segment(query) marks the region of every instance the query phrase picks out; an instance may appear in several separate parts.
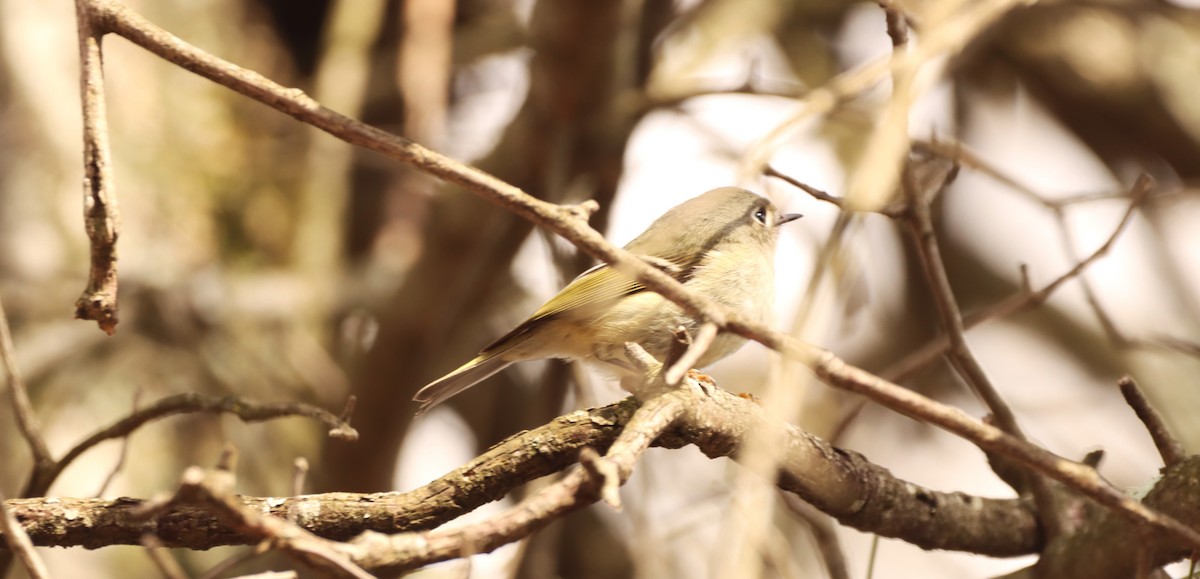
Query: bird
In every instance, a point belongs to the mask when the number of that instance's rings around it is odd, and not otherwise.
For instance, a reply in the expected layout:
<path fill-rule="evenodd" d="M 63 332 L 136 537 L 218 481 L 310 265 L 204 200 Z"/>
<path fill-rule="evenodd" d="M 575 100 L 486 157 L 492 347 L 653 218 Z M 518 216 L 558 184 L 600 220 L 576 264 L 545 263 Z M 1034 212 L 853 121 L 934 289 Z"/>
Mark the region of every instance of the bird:
<path fill-rule="evenodd" d="M 475 358 L 420 389 L 412 399 L 420 404 L 419 415 L 514 363 L 545 358 L 573 359 L 595 364 L 620 376 L 637 374 L 636 365 L 626 359 L 626 342 L 634 342 L 662 362 L 676 339 L 673 332 L 681 326 L 693 336 L 701 322 L 676 304 L 643 286 L 640 281 L 601 263 L 578 276 L 519 325 L 481 350 Z M 781 213 L 770 200 L 740 187 L 715 188 L 671 208 L 625 246 L 626 250 L 672 276 L 684 287 L 760 322 L 767 320 L 774 300 L 774 259 L 779 227 L 802 216 Z M 694 366 L 702 368 L 737 351 L 746 341 L 741 336 L 721 331 Z"/>

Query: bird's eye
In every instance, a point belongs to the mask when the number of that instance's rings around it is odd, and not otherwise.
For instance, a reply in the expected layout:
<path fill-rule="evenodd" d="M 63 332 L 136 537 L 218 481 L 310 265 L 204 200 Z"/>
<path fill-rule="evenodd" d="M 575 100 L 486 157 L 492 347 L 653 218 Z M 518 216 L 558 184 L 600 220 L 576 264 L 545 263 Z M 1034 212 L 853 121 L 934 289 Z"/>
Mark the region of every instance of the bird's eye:
<path fill-rule="evenodd" d="M 767 225 L 767 211 L 765 207 L 760 207 L 755 210 L 753 215 L 754 219 L 763 225 Z"/>

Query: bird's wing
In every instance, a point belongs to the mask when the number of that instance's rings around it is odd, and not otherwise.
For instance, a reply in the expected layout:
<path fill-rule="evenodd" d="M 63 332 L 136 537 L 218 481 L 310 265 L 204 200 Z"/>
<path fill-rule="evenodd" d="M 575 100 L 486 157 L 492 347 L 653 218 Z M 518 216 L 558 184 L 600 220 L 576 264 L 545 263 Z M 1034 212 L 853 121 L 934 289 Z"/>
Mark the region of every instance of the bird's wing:
<path fill-rule="evenodd" d="M 568 311 L 604 303 L 645 290 L 644 286 L 634 278 L 616 270 L 607 264 L 599 264 L 583 273 L 552 298 L 531 316 L 529 321 L 541 320 Z M 677 258 L 663 257 L 639 256 L 649 263 L 681 281 L 686 281 L 688 267 Z"/>
<path fill-rule="evenodd" d="M 581 274 L 522 323 L 487 346 L 479 355 L 483 358 L 498 356 L 521 342 L 523 336 L 558 315 L 577 309 L 600 306 L 625 296 L 642 291 L 646 288 L 633 278 L 614 269 L 607 264 L 600 264 Z M 692 273 L 691 263 L 678 256 L 663 257 L 639 255 L 637 256 L 685 283 Z"/>

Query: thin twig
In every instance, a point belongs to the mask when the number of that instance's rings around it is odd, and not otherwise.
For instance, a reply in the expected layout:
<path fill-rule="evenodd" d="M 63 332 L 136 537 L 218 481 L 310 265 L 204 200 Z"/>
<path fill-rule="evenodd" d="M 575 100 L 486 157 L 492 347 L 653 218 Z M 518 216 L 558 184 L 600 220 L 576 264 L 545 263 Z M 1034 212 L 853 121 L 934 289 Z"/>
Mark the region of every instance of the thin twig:
<path fill-rule="evenodd" d="M 1071 205 L 1104 200 L 1127 198 L 1129 193 L 1122 191 L 1108 191 L 1070 195 L 1055 199 L 1051 199 L 992 164 L 961 142 L 941 139 L 934 139 L 927 141 L 920 141 L 920 146 L 942 157 L 956 161 L 963 166 L 988 177 L 1003 185 L 1009 190 L 1048 209 L 1056 211 Z"/>
<path fill-rule="evenodd" d="M 1081 276 L 1081 286 L 1085 300 L 1092 310 L 1105 334 L 1111 342 L 1119 347 L 1162 349 L 1173 351 L 1195 357 L 1200 357 L 1200 344 L 1179 338 L 1166 336 L 1147 339 L 1143 338 L 1130 338 L 1123 333 L 1101 303 L 1098 295 L 1086 276 Z M 1066 253 L 1072 257 L 1076 254 L 1075 242 L 1071 234 L 1071 229 L 1063 211 L 1059 208 L 1055 208 L 1055 217 L 1059 224 L 1060 240 Z M 1139 182 L 1136 186 L 1148 191 L 1152 184 L 1150 177 L 1143 175 L 1145 183 Z"/>
<path fill-rule="evenodd" d="M 829 516 L 792 494 L 784 493 L 783 497 L 786 505 L 791 511 L 807 523 L 830 579 L 850 579 L 850 575 L 843 550 L 835 526 Z"/>
<path fill-rule="evenodd" d="M 667 385 L 677 385 L 683 377 L 701 358 L 712 344 L 718 333 L 718 326 L 710 322 L 704 322 L 696 333 L 690 346 L 666 372 L 665 381 Z"/>
<path fill-rule="evenodd" d="M 75 317 L 95 322 L 108 335 L 115 333 L 118 317 L 117 241 L 120 231 L 120 219 L 115 188 L 109 139 L 104 89 L 103 59 L 101 42 L 104 31 L 93 18 L 96 14 L 90 0 L 76 0 L 76 12 L 81 69 L 80 79 L 83 123 L 84 169 L 84 213 L 85 227 L 90 243 L 90 264 L 87 287 L 76 302 Z"/>
<path fill-rule="evenodd" d="M 617 511 L 623 510 L 619 494 L 620 478 L 616 465 L 606 461 L 593 448 L 585 447 L 580 454 L 580 463 L 592 478 L 595 483 L 600 489 L 599 493 L 601 500 Z"/>
<path fill-rule="evenodd" d="M 904 221 L 912 238 L 945 334 L 950 344 L 947 354 L 952 367 L 986 405 L 999 428 L 1019 439 L 1025 439 L 1015 415 L 992 382 L 966 341 L 966 332 L 961 312 L 949 281 L 949 277 L 933 227 L 930 203 L 935 195 L 949 184 L 958 168 L 957 164 L 935 156 L 922 157 L 924 162 L 911 164 L 906 168 L 904 189 L 909 205 Z M 1018 492 L 1031 491 L 1037 504 L 1040 519 L 1048 536 L 1055 537 L 1062 527 L 1060 510 L 1045 478 L 1040 473 L 1029 473 L 1014 480 Z"/>
<path fill-rule="evenodd" d="M 321 408 L 301 403 L 264 403 L 232 396 L 222 397 L 212 397 L 194 393 L 185 393 L 166 397 L 147 407 L 138 410 L 99 430 L 73 447 L 59 461 L 53 461 L 44 468 L 35 469 L 22 494 L 27 497 L 43 495 L 60 473 L 84 452 L 107 440 L 125 437 L 148 422 L 179 414 L 200 413 L 226 413 L 235 415 L 245 422 L 258 422 L 292 416 L 300 416 L 316 419 L 331 428 L 329 435 L 354 440 L 358 433 L 340 418 Z"/>
<path fill-rule="evenodd" d="M 19 431 L 30 448 L 36 468 L 44 468 L 54 462 L 47 444 L 41 433 L 41 427 L 28 395 L 28 391 L 19 371 L 9 325 L 2 303 L 0 303 L 0 360 L 3 364 L 11 402 Z"/>
<path fill-rule="evenodd" d="M 231 556 L 219 562 L 203 574 L 197 579 L 215 579 L 225 576 L 225 572 L 249 560 L 259 556 L 264 552 L 263 547 L 265 543 L 260 543 L 257 547 L 253 549 L 246 550 Z"/>
<path fill-rule="evenodd" d="M 1153 181 L 1144 175 L 1134 185 L 1128 193 L 1130 200 L 1128 207 L 1109 237 L 1086 258 L 1077 262 L 1074 266 L 1035 292 L 1017 292 L 989 307 L 965 316 L 963 324 L 966 331 L 990 321 L 1010 316 L 1023 310 L 1043 303 L 1063 285 L 1077 277 L 1096 261 L 1108 254 L 1117 239 L 1127 227 L 1136 211 L 1147 199 Z M 902 382 L 910 378 L 919 370 L 946 352 L 950 345 L 949 337 L 943 334 L 887 369 L 881 375 L 891 381 Z"/>
<path fill-rule="evenodd" d="M 5 543 L 10 551 L 15 554 L 32 579 L 48 579 L 50 576 L 45 565 L 36 552 L 34 546 L 24 528 L 16 519 L 5 504 L 6 498 L 0 491 L 0 529 L 4 534 Z"/>
<path fill-rule="evenodd" d="M 918 76 L 932 54 L 923 58 L 905 58 L 910 55 L 905 19 L 902 13 L 888 2 L 879 2 L 886 15 L 887 31 L 892 42 L 891 93 L 873 129 L 866 138 L 861 156 L 850 171 L 846 195 L 847 206 L 856 211 L 876 211 L 886 206 L 894 198 L 898 183 L 907 166 L 905 159 L 912 147 L 909 132 L 909 118 L 914 104 L 925 91 L 932 86 L 933 75 Z M 923 40 L 940 33 L 940 17 L 944 11 L 933 5 L 927 11 L 933 16 L 935 35 L 924 35 Z"/>
<path fill-rule="evenodd" d="M 266 515 L 245 506 L 233 493 L 231 473 L 222 472 L 207 473 L 195 466 L 185 471 L 178 493 L 171 503 L 197 504 L 212 508 L 219 517 L 236 525 L 249 535 L 262 540 L 269 540 L 272 546 L 330 576 L 357 579 L 371 579 L 371 575 L 352 562 L 348 556 L 338 550 L 340 544 L 320 538 L 286 520 Z"/>
<path fill-rule="evenodd" d="M 132 436 L 132 431 L 129 434 L 121 438 L 121 444 L 118 459 L 117 461 L 109 472 L 101 486 L 95 495 L 98 498 L 103 496 L 109 486 L 125 465 Z M 138 409 L 141 396 L 144 391 L 140 388 L 136 388 L 134 394 L 132 404 L 132 412 L 136 413 Z"/>
<path fill-rule="evenodd" d="M 884 10 L 887 33 L 892 43 L 893 50 L 908 44 L 908 21 L 903 11 L 897 8 L 891 0 L 881 0 L 877 3 Z"/>
<path fill-rule="evenodd" d="M 942 172 L 948 177 L 953 169 L 933 166 L 938 162 L 951 167 L 957 167 L 950 162 L 935 157 L 912 167 L 904 189 L 909 201 L 906 223 L 919 257 L 933 300 L 936 305 L 942 327 L 951 344 L 947 353 L 952 364 L 967 384 L 971 386 L 995 417 L 1000 428 L 1019 438 L 1024 438 L 1012 411 L 996 390 L 966 342 L 963 319 L 953 292 L 934 231 L 929 203 L 932 189 L 940 190 L 949 184 L 949 180 L 936 174 Z M 936 173 L 929 184 L 915 183 L 921 178 L 915 174 L 921 171 Z"/>
<path fill-rule="evenodd" d="M 764 174 L 773 177 L 780 179 L 791 185 L 800 189 L 808 194 L 817 200 L 829 203 L 840 209 L 844 208 L 845 203 L 842 198 L 832 195 L 820 189 L 811 186 L 787 174 L 781 172 L 771 165 L 767 165 L 764 169 Z"/>
<path fill-rule="evenodd" d="M 142 537 L 142 544 L 147 554 L 163 576 L 167 579 L 187 579 L 188 576 L 177 560 L 164 548 L 161 541 L 155 536 L 150 533 Z"/>
<path fill-rule="evenodd" d="M 1126 375 L 1117 382 L 1125 400 L 1145 426 L 1162 458 L 1165 466 L 1170 467 L 1181 461 L 1187 454 L 1181 443 L 1171 432 L 1162 416 L 1154 408 L 1146 398 L 1138 385 L 1131 376 Z"/>
<path fill-rule="evenodd" d="M 307 476 L 310 468 L 309 463 L 305 457 L 297 457 L 293 462 L 293 473 L 291 489 L 293 497 L 303 494 Z"/>
<path fill-rule="evenodd" d="M 567 513 L 592 503 L 599 498 L 605 477 L 594 478 L 588 469 L 579 469 L 571 472 L 562 479 L 545 487 L 505 513 L 465 527 L 386 536 L 375 533 L 365 533 L 348 544 L 369 555 L 369 559 L 356 559 L 361 564 L 372 569 L 403 570 L 463 556 L 464 550 L 474 553 L 488 552 L 525 536 Z M 656 438 L 682 415 L 688 390 L 666 390 L 664 394 L 647 400 L 636 412 L 602 460 L 616 468 L 618 481 L 622 484 L 632 473 L 634 463 Z"/>
<path fill-rule="evenodd" d="M 741 163 L 743 176 L 748 177 L 760 174 L 778 148 L 809 120 L 834 109 L 837 105 L 870 89 L 883 80 L 885 75 L 900 69 L 916 70 L 926 63 L 941 55 L 955 52 L 1007 12 L 1020 6 L 1034 4 L 1033 0 L 986 0 L 975 3 L 962 3 L 963 9 L 947 18 L 939 25 L 926 28 L 934 31 L 925 34 L 916 50 L 900 52 L 876 59 L 858 68 L 839 74 L 820 87 L 810 91 L 801 98 L 795 113 L 749 149 Z M 875 171 L 876 167 L 865 165 L 866 172 Z"/>

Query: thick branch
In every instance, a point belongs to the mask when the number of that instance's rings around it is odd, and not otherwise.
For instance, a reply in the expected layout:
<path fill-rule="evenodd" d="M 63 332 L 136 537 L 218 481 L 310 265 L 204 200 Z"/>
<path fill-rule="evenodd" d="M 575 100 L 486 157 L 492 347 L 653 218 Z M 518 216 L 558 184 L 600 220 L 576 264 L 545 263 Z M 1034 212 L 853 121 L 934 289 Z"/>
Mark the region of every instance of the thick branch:
<path fill-rule="evenodd" d="M 903 539 L 926 548 L 952 549 L 1003 556 L 1034 552 L 1040 543 L 1036 521 L 1026 501 L 990 499 L 932 491 L 899 479 L 855 453 L 840 450 L 794 427 L 770 420 L 758 405 L 718 389 L 705 394 L 691 388 L 678 424 L 654 443 L 675 449 L 693 443 L 710 457 L 735 456 L 750 431 L 763 428 L 783 429 L 788 448 L 776 479 L 780 487 L 798 495 L 848 525 L 869 532 Z M 368 495 L 337 493 L 288 498 L 242 498 L 243 502 L 283 518 L 292 518 L 298 525 L 320 536 L 342 540 L 368 530 L 389 533 L 429 529 L 502 496 L 521 484 L 571 465 L 583 447 L 604 449 L 615 440 L 638 404 L 631 399 L 602 408 L 566 415 L 545 426 L 507 439 L 474 461 L 421 488 L 410 492 Z M 9 506 L 38 545 L 97 547 L 112 544 L 137 544 L 142 533 L 155 532 L 166 546 L 196 548 L 254 542 L 200 509 L 178 506 L 152 520 L 135 520 L 132 515 L 143 501 L 124 499 L 113 501 L 86 499 L 26 499 L 9 501 Z"/>
<path fill-rule="evenodd" d="M 369 532 L 351 542 L 347 551 L 357 564 L 370 569 L 391 571 L 408 570 L 432 563 L 490 551 L 526 537 L 566 514 L 593 503 L 607 495 L 611 499 L 619 486 L 630 477 L 635 462 L 658 436 L 680 417 L 688 401 L 688 391 L 676 390 L 650 399 L 636 411 L 602 459 L 593 452 L 585 452 L 592 467 L 574 470 L 558 481 L 547 486 L 508 511 L 475 524 L 446 529 L 442 528 L 425 533 L 409 533 L 387 536 Z"/>
<path fill-rule="evenodd" d="M 531 533 L 543 521 L 597 500 L 598 496 L 585 471 L 579 469 L 549 495 L 493 520 L 490 527 L 475 527 L 475 534 L 440 529 L 419 533 L 502 496 L 522 483 L 571 465 L 584 447 L 604 448 L 618 438 L 639 404 L 630 399 L 610 406 L 564 416 L 543 427 L 510 438 L 467 465 L 422 488 L 408 493 L 366 495 L 339 493 L 288 498 L 238 498 L 247 508 L 288 520 L 318 536 L 343 540 L 368 530 L 409 534 L 390 539 L 369 534 L 340 549 L 356 564 L 407 569 L 475 549 L 488 550 Z M 660 414 L 676 424 L 654 443 L 672 449 L 695 443 L 709 457 L 736 456 L 750 432 L 761 429 L 781 429 L 787 442 L 783 460 L 774 476 L 781 488 L 794 493 L 845 524 L 867 532 L 901 539 L 923 547 L 1009 556 L 1042 550 L 1042 536 L 1029 501 L 1017 499 L 1003 500 L 932 491 L 899 479 L 855 453 L 840 450 L 789 425 L 773 420 L 756 404 L 720 390 L 703 391 L 693 384 L 667 394 L 677 406 Z M 36 545 L 99 547 L 114 544 L 137 544 L 143 533 L 155 533 L 166 546 L 200 549 L 219 545 L 255 543 L 262 536 L 228 526 L 204 508 L 176 504 L 150 521 L 137 518 L 145 502 L 134 500 L 25 499 L 8 501 L 5 506 L 23 523 Z M 1085 554 L 1055 553 L 1054 569 L 1069 569 L 1083 557 L 1088 565 L 1126 569 L 1147 553 L 1138 553 L 1148 533 L 1157 547 L 1149 555 L 1158 565 L 1179 558 L 1188 546 L 1167 532 L 1131 525 L 1116 510 L 1082 509 L 1076 527 L 1088 533 L 1063 536 L 1074 545 L 1089 545 Z M 1192 490 L 1200 459 L 1191 457 L 1168 469 L 1145 500 L 1148 506 L 1164 510 L 1190 525 L 1200 524 L 1200 495 Z M 616 464 L 623 478 L 632 466 L 629 461 Z M 632 457 L 645 443 L 632 439 Z M 537 510 L 539 505 L 555 506 L 559 511 Z M 1098 540 L 1112 548 L 1094 550 Z"/>
<path fill-rule="evenodd" d="M 482 505 L 503 498 L 506 493 L 524 483 L 561 470 L 574 463 L 582 447 L 606 450 L 638 405 L 633 399 L 598 409 L 571 413 L 535 430 L 510 437 L 471 462 L 418 489 L 405 493 L 330 493 L 288 498 L 264 497 L 241 497 L 242 501 L 255 508 L 288 519 L 325 538 L 345 540 L 367 530 L 390 532 L 432 529 Z M 15 499 L 7 503 L 38 545 L 99 547 L 116 544 L 138 544 L 142 533 L 156 533 L 165 546 L 203 549 L 223 545 L 244 544 L 249 540 L 199 507 L 179 505 L 149 521 L 135 517 L 144 501 L 133 499 L 49 499 Z"/>

